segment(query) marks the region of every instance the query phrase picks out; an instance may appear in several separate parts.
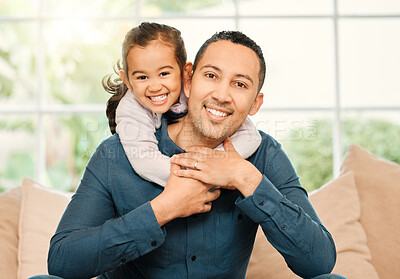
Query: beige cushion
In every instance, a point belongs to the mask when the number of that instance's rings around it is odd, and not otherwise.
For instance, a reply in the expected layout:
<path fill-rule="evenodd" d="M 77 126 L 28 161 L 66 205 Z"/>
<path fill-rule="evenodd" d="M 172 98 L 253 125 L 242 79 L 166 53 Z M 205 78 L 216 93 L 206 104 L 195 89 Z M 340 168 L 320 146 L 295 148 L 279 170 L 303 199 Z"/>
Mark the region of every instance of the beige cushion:
<path fill-rule="evenodd" d="M 364 230 L 359 221 L 360 215 L 360 207 L 357 190 L 355 186 L 353 174 L 349 173 L 332 181 L 310 195 L 310 199 L 321 220 L 330 232 L 334 238 L 338 254 L 337 262 L 333 272 L 340 274 L 352 279 L 378 279 L 376 271 L 369 261 L 370 255 Z M 267 241 L 260 229 L 257 235 L 256 243 L 250 263 L 247 278 L 256 279 L 266 278 L 273 279 L 299 278 L 290 271 L 282 257 Z"/>
<path fill-rule="evenodd" d="M 50 240 L 55 231 L 59 221 L 70 199 L 71 195 L 63 192 L 52 189 L 42 187 L 34 181 L 26 178 L 23 182 L 22 189 L 23 196 L 20 215 L 19 230 L 18 270 L 18 279 L 25 279 L 34 275 L 47 274 L 47 258 Z"/>
<path fill-rule="evenodd" d="M 18 240 L 18 227 L 22 195 L 21 188 L 17 187 L 6 192 L 0 195 L 0 279 L 8 279 L 17 277 L 17 262 Z"/>
<path fill-rule="evenodd" d="M 396 164 L 377 157 L 373 155 L 356 145 L 351 145 L 344 159 L 341 171 L 343 173 L 350 171 L 354 172 L 356 184 L 359 193 L 361 206 L 361 216 L 360 221 L 366 232 L 368 241 L 368 245 L 371 251 L 372 263 L 375 267 L 381 279 L 390 279 L 400 277 L 400 181 L 400 166 Z"/>
<path fill-rule="evenodd" d="M 333 273 L 341 274 L 348 278 L 360 279 L 365 278 L 379 278 L 377 273 L 371 262 L 371 255 L 367 243 L 367 239 L 365 231 L 360 222 L 360 203 L 353 173 L 349 172 L 344 174 L 333 182 L 329 183 L 318 190 L 310 196 L 310 200 L 318 214 L 322 222 L 331 233 L 335 242 L 338 255 L 336 264 L 334 268 Z"/>

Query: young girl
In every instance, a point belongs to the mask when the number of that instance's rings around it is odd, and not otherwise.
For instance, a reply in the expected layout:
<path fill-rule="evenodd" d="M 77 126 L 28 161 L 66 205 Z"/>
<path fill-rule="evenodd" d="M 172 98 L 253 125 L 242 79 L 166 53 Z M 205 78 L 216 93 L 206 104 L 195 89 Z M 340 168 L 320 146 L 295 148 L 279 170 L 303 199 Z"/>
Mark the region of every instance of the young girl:
<path fill-rule="evenodd" d="M 187 112 L 187 99 L 183 91 L 182 80 L 187 56 L 183 40 L 180 31 L 170 26 L 154 23 L 143 22 L 140 26 L 134 28 L 127 33 L 122 48 L 122 68 L 119 62 L 114 72 L 118 72 L 120 78 L 112 79 L 111 74 L 103 79 L 103 88 L 113 95 L 109 100 L 107 106 L 107 116 L 109 120 L 112 133 L 118 133 L 119 137 L 129 161 L 135 172 L 143 178 L 165 187 L 170 173 L 170 158 L 162 154 L 158 149 L 158 144 L 155 134 L 156 129 L 160 128 L 162 114 L 168 111 L 178 115 Z M 250 157 L 257 150 L 262 138 L 248 117 L 245 122 L 231 138 L 237 152 L 244 158 Z M 221 145 L 215 149 L 224 149 Z"/>

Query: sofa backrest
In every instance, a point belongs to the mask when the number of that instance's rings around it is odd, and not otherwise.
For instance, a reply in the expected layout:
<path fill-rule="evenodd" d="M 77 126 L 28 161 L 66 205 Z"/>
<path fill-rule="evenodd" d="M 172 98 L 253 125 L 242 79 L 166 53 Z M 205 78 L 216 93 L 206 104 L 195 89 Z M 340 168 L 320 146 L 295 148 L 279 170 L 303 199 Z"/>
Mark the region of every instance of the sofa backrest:
<path fill-rule="evenodd" d="M 371 251 L 372 263 L 375 267 L 381 279 L 390 279 L 400 277 L 400 235 L 400 166 L 392 162 L 379 158 L 356 145 L 350 145 L 347 153 L 344 159 L 341 169 L 342 174 L 350 171 L 354 172 L 356 184 L 359 193 L 361 206 L 361 214 L 360 221 L 366 232 L 369 247 Z M 399 147 L 394 145 L 394 149 Z"/>

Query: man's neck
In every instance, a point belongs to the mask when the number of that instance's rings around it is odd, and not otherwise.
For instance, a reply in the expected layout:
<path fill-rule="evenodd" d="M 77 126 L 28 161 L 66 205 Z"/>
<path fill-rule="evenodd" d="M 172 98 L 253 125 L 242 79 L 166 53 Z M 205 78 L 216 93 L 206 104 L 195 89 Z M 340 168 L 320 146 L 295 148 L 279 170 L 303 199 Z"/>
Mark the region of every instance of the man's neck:
<path fill-rule="evenodd" d="M 222 141 L 221 139 L 213 139 L 207 138 L 197 132 L 191 123 L 187 118 L 187 116 L 180 118 L 179 122 L 168 125 L 167 129 L 169 136 L 175 144 L 184 149 L 189 146 L 202 146 L 206 147 L 213 148 L 217 147 Z"/>

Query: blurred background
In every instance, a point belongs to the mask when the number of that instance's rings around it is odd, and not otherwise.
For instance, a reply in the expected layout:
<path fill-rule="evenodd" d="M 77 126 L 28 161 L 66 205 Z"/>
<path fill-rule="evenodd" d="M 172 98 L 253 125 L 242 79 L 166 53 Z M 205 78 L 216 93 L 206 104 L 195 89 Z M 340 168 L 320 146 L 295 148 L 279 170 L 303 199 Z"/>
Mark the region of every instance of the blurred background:
<path fill-rule="evenodd" d="M 110 135 L 105 112 L 105 104 L 109 96 L 101 86 L 101 77 L 112 72 L 113 65 L 119 59 L 121 44 L 127 31 L 143 21 L 153 21 L 171 25 L 181 30 L 188 52 L 188 60 L 192 62 L 200 45 L 215 32 L 223 30 L 240 30 L 252 38 L 262 47 L 267 63 L 267 79 L 262 91 L 265 95 L 263 108 L 252 119 L 256 126 L 280 141 L 296 168 L 304 187 L 310 192 L 338 175 L 341 161 L 349 143 L 355 143 L 379 156 L 400 163 L 400 1 L 395 0 L 132 0 L 0 0 L 0 192 L 20 185 L 24 176 L 29 176 L 47 186 L 72 191 L 77 187 L 88 160 L 100 142 Z"/>

